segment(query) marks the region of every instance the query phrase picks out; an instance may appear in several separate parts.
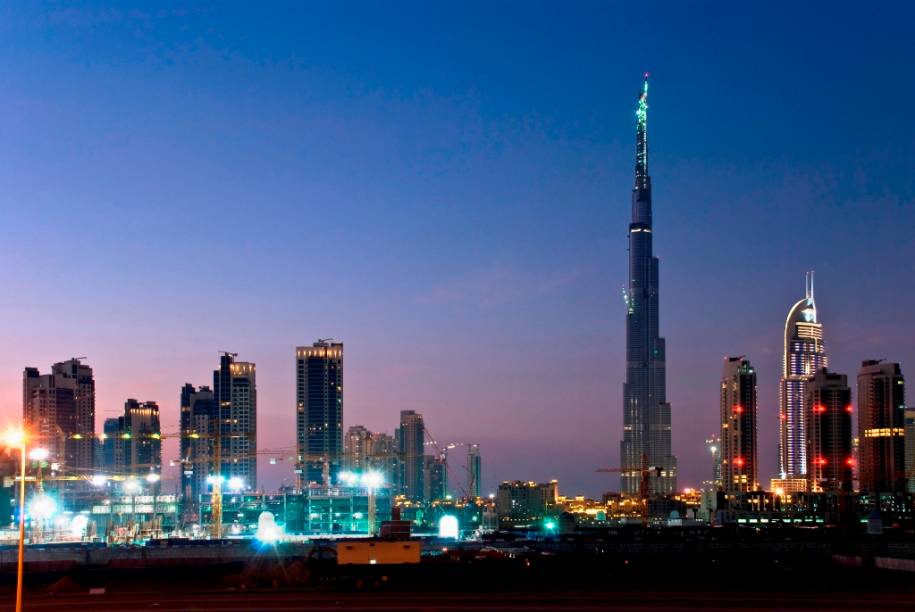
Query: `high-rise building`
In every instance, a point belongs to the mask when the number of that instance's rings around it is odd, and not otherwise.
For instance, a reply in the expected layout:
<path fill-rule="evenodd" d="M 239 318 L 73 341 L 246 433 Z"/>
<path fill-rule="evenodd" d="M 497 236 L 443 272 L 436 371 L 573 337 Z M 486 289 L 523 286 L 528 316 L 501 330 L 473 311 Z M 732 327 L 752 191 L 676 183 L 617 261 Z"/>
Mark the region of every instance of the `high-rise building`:
<path fill-rule="evenodd" d="M 122 435 L 121 424 L 122 418 L 116 417 L 106 418 L 103 424 L 103 429 L 101 449 L 101 457 L 97 457 L 97 463 L 104 473 L 116 473 L 118 470 L 118 466 L 122 466 L 126 463 L 125 459 L 124 446 Z"/>
<path fill-rule="evenodd" d="M 720 467 L 723 491 L 729 494 L 741 493 L 759 490 L 757 456 L 757 382 L 756 371 L 747 359 L 742 357 L 725 357 L 720 387 L 721 447 Z"/>
<path fill-rule="evenodd" d="M 361 425 L 355 425 L 348 428 L 344 440 L 344 457 L 343 466 L 345 470 L 357 472 L 361 472 L 369 469 L 369 458 L 372 454 L 372 448 L 373 434 L 365 427 Z"/>
<path fill-rule="evenodd" d="M 125 404 L 125 413 L 121 422 L 121 429 L 125 442 L 125 468 L 128 473 L 134 475 L 142 475 L 150 473 L 160 474 L 162 461 L 161 444 L 161 431 L 158 404 L 152 401 L 140 402 L 134 399 L 128 399 Z"/>
<path fill-rule="evenodd" d="M 516 481 L 506 481 L 499 485 L 496 493 L 495 507 L 500 525 L 508 527 L 530 527 L 535 525 L 545 518 L 558 501 L 558 483 L 555 479 L 547 483 L 543 483 Z"/>
<path fill-rule="evenodd" d="M 447 494 L 447 453 L 443 452 L 439 455 L 424 455 L 424 486 L 423 499 L 429 501 L 444 500 Z"/>
<path fill-rule="evenodd" d="M 470 499 L 479 498 L 481 493 L 482 462 L 479 444 L 472 443 L 467 446 L 467 494 Z"/>
<path fill-rule="evenodd" d="M 197 387 L 187 382 L 181 389 L 180 400 L 180 419 L 181 439 L 180 443 L 181 471 L 181 486 L 186 520 L 193 521 L 200 519 L 193 516 L 198 513 L 200 496 L 207 491 L 207 477 L 215 474 L 222 468 L 217 468 L 215 448 L 219 424 L 219 404 L 210 388 L 206 386 Z"/>
<path fill-rule="evenodd" d="M 823 342 L 823 329 L 818 317 L 814 296 L 813 272 L 806 276 L 805 297 L 793 305 L 787 317 L 784 332 L 783 368 L 780 383 L 779 442 L 779 471 L 782 480 L 789 480 L 806 478 L 808 467 L 805 400 L 807 383 L 817 371 L 828 366 L 828 360 Z"/>
<path fill-rule="evenodd" d="M 36 442 L 49 450 L 49 461 L 77 473 L 88 473 L 94 468 L 95 432 L 95 384 L 91 367 L 82 363 L 78 357 L 52 365 L 51 374 L 41 375 L 37 368 L 26 367 L 23 376 L 23 420 Z"/>
<path fill-rule="evenodd" d="M 852 457 L 852 417 L 851 394 L 846 375 L 829 372 L 825 367 L 815 373 L 805 386 L 807 421 L 807 453 L 809 464 L 807 476 L 808 490 L 812 492 L 852 491 L 852 473 L 854 461 Z"/>
<path fill-rule="evenodd" d="M 648 170 L 647 104 L 648 94 L 648 77 L 646 73 L 636 112 L 637 124 L 635 183 L 632 193 L 632 218 L 629 228 L 629 280 L 625 295 L 627 312 L 626 323 L 626 379 L 623 389 L 623 438 L 620 444 L 621 466 L 621 489 L 623 494 L 636 496 L 640 493 L 643 474 L 650 468 L 648 485 L 650 494 L 672 494 L 676 489 L 677 462 L 671 451 L 671 407 L 666 398 L 666 359 L 665 340 L 659 336 L 659 262 L 652 249 L 652 212 L 651 181 Z"/>
<path fill-rule="evenodd" d="M 860 440 L 858 469 L 860 490 L 868 492 L 883 492 L 904 493 L 906 488 L 905 449 L 905 384 L 899 363 L 883 362 L 879 360 L 863 360 L 857 379 L 858 401 L 858 429 Z"/>
<path fill-rule="evenodd" d="M 380 472 L 383 476 L 384 482 L 397 494 L 401 489 L 401 480 L 398 442 L 399 438 L 386 433 L 374 432 L 371 436 L 371 451 L 368 456 L 367 464 L 368 468 Z"/>
<path fill-rule="evenodd" d="M 312 346 L 301 346 L 296 349 L 297 476 L 300 489 L 309 483 L 317 483 L 329 486 L 342 468 L 343 455 L 343 344 L 318 339 Z"/>
<path fill-rule="evenodd" d="M 226 479 L 235 478 L 240 479 L 243 490 L 255 490 L 257 485 L 257 413 L 256 368 L 254 363 L 236 361 L 237 353 L 224 353 L 220 359 L 220 367 L 213 373 L 213 394 L 218 404 L 220 425 L 217 431 L 215 444 L 219 446 L 222 459 L 221 476 Z"/>
<path fill-rule="evenodd" d="M 905 442 L 905 464 L 907 484 L 907 492 L 911 494 L 915 494 L 915 408 L 910 407 L 905 410 L 904 418 Z"/>
<path fill-rule="evenodd" d="M 422 415 L 412 410 L 405 410 L 400 412 L 400 425 L 397 436 L 400 461 L 400 493 L 409 499 L 422 500 L 424 492 L 424 450 L 425 432 L 424 423 Z"/>

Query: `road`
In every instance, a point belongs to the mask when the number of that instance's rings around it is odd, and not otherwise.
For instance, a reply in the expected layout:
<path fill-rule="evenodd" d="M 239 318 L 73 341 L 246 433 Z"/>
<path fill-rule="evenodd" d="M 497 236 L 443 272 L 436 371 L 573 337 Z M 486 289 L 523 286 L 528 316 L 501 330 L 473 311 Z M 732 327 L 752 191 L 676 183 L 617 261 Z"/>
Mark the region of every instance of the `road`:
<path fill-rule="evenodd" d="M 372 612 L 396 610 L 433 612 L 551 610 L 595 610 L 622 609 L 648 611 L 687 610 L 764 610 L 776 609 L 799 610 L 825 609 L 834 610 L 912 610 L 915 590 L 892 591 L 811 594 L 807 593 L 739 592 L 646 592 L 537 591 L 488 593 L 422 592 L 325 592 L 286 590 L 135 592 L 111 593 L 100 595 L 81 593 L 31 596 L 26 598 L 25 609 L 50 611 L 91 610 L 120 611 L 223 610 L 229 612 L 303 610 L 318 612 L 345 610 Z"/>

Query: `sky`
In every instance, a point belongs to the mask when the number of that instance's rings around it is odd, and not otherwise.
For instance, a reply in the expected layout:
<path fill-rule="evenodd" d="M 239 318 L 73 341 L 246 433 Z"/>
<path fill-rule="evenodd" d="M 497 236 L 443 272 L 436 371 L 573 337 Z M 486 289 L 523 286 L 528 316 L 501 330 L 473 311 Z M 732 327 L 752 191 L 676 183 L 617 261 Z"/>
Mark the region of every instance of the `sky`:
<path fill-rule="evenodd" d="M 853 378 L 862 358 L 888 358 L 915 377 L 915 146 L 914 7 L 909 3 L 513 2 L 199 3 L 20 3 L 0 5 L 0 422 L 20 419 L 22 369 L 85 355 L 97 378 L 97 424 L 122 412 L 126 398 L 159 401 L 165 434 L 177 432 L 181 384 L 209 384 L 221 350 L 257 364 L 259 446 L 280 449 L 294 445 L 294 348 L 330 336 L 345 343 L 344 423 L 392 433 L 402 410 L 419 410 L 437 442 L 478 442 L 482 449 L 484 493 L 504 479 L 559 479 L 561 493 L 596 495 L 619 486 L 617 477 L 594 470 L 619 464 L 629 206 L 633 178 L 636 100 L 643 72 L 651 72 L 649 132 L 656 252 L 661 261 L 661 330 L 668 344 L 668 381 L 681 486 L 698 485 L 712 470 L 703 440 L 718 429 L 718 385 L 724 356 L 745 355 L 758 367 L 760 475 L 764 482 L 776 472 L 777 390 L 785 316 L 803 294 L 805 270 L 816 270 L 817 302 L 832 368 Z M 292 478 L 291 465 L 260 463 L 260 484 L 270 489 Z M 462 457 L 452 461 L 453 479 L 462 480 Z M 172 438 L 165 459 L 176 457 Z"/>

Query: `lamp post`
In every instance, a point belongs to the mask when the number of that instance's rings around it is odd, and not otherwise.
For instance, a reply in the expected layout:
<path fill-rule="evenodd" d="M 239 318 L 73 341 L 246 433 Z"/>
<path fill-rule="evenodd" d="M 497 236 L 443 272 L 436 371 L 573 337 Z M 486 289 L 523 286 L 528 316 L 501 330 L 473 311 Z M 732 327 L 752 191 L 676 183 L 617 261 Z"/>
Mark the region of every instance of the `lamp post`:
<path fill-rule="evenodd" d="M 20 451 L 19 521 L 18 559 L 17 568 L 17 585 L 15 611 L 21 612 L 22 608 L 24 565 L 25 516 L 25 489 L 26 467 L 26 434 L 23 429 L 6 431 L 3 438 L 7 445 L 14 448 L 18 446 Z"/>

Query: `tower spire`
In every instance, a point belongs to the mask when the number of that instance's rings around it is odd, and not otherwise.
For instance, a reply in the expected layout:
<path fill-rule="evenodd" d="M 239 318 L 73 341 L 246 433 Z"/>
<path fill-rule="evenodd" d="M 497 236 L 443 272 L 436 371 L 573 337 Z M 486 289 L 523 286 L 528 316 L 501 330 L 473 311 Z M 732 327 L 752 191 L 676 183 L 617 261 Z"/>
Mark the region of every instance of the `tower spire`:
<path fill-rule="evenodd" d="M 648 84 L 649 73 L 645 72 L 642 89 L 640 93 L 636 114 L 637 118 L 637 143 L 635 177 L 635 188 L 641 190 L 650 188 L 650 179 L 648 173 L 648 145 L 647 136 Z"/>

